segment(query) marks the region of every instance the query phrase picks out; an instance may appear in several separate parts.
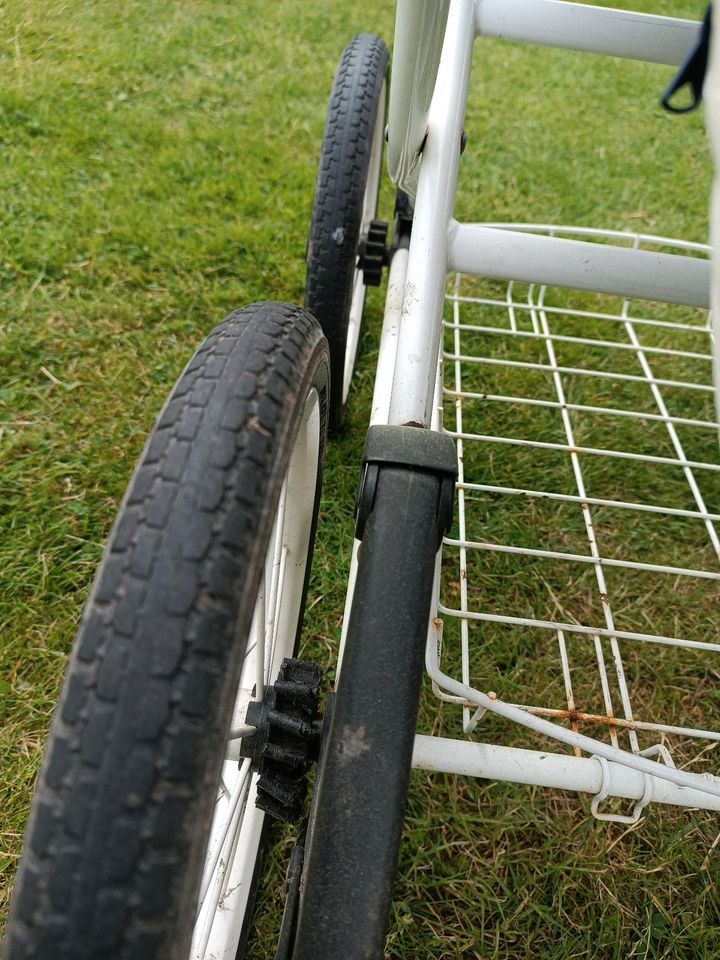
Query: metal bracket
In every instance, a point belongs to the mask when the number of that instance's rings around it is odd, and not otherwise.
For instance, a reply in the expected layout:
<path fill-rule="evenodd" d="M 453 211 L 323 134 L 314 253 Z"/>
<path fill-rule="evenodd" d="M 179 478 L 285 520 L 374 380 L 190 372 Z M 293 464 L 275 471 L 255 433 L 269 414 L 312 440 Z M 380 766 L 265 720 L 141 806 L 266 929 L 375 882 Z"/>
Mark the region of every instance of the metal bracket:
<path fill-rule="evenodd" d="M 596 794 L 591 803 L 591 813 L 597 820 L 627 824 L 633 824 L 638 822 L 645 807 L 651 802 L 653 793 L 653 777 L 648 774 L 643 774 L 644 782 L 644 788 L 642 796 L 636 803 L 630 815 L 603 813 L 599 812 L 599 806 L 610 794 L 611 776 L 609 763 L 607 759 L 594 754 L 591 758 L 596 760 L 600 765 L 602 776 L 601 790 Z M 669 751 L 664 744 L 656 744 L 640 752 L 640 756 L 649 757 L 659 755 L 666 765 L 674 768 L 675 764 Z"/>

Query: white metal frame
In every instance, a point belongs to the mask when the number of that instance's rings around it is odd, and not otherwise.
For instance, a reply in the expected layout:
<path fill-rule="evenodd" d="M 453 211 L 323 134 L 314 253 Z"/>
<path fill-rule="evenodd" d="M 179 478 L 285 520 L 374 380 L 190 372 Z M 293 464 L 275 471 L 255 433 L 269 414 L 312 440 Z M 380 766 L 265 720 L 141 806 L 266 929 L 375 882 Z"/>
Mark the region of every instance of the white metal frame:
<path fill-rule="evenodd" d="M 720 517 L 707 510 L 694 475 L 699 470 L 720 470 L 720 463 L 699 462 L 686 456 L 677 431 L 681 425 L 717 429 L 717 422 L 670 414 L 663 393 L 667 388 L 713 391 L 711 382 L 692 383 L 654 376 L 655 358 L 712 359 L 709 353 L 642 346 L 636 331 L 653 322 L 628 312 L 630 299 L 643 299 L 702 308 L 709 306 L 711 281 L 707 247 L 672 242 L 673 253 L 658 251 L 663 238 L 539 225 L 459 224 L 453 217 L 459 157 L 474 38 L 486 36 L 668 64 L 680 63 L 699 30 L 699 23 L 554 0 L 450 0 L 445 23 L 446 4 L 419 3 L 400 2 L 396 26 L 394 70 L 390 96 L 388 151 L 391 177 L 416 200 L 410 249 L 397 251 L 391 266 L 371 422 L 440 428 L 438 410 L 443 404 L 437 358 L 441 357 L 447 276 L 454 271 L 509 281 L 507 304 L 513 334 L 546 348 L 546 361 L 523 364 L 552 378 L 557 394 L 552 400 L 497 396 L 486 400 L 532 404 L 561 411 L 565 434 L 563 444 L 463 432 L 461 412 L 452 430 L 460 459 L 459 498 L 460 528 L 464 523 L 464 493 L 470 491 L 561 500 L 581 507 L 590 549 L 587 555 L 467 540 L 464 534 L 446 543 L 460 553 L 462 566 L 469 551 L 515 552 L 585 564 L 595 570 L 599 596 L 606 597 L 605 571 L 613 567 L 700 578 L 712 585 L 720 579 L 720 566 L 699 569 L 600 556 L 595 541 L 592 511 L 606 507 L 696 519 L 703 525 L 719 561 L 720 542 L 714 528 Z M 649 800 L 720 810 L 720 779 L 676 769 L 662 738 L 676 732 L 720 741 L 720 732 L 635 720 L 623 674 L 620 643 L 642 642 L 719 652 L 719 643 L 617 629 L 607 601 L 603 627 L 469 611 L 465 581 L 461 580 L 461 612 L 440 604 L 429 628 L 426 664 L 440 698 L 463 705 L 468 734 L 487 710 L 575 748 L 572 756 L 417 736 L 414 766 L 593 793 L 592 811 L 598 818 L 635 822 Z M 460 680 L 441 669 L 442 617 L 460 615 L 465 643 L 469 621 L 526 625 L 557 633 L 570 712 L 573 700 L 565 637 L 583 633 L 596 645 L 605 695 L 605 715 L 613 712 L 601 645 L 609 643 L 623 709 L 622 716 L 612 715 L 609 744 L 579 733 L 577 720 L 566 726 L 568 711 L 506 703 L 471 686 L 466 666 Z M 636 411 L 571 403 L 563 391 L 563 375 L 608 376 L 590 369 L 562 367 L 555 351 L 567 341 L 583 346 L 583 338 L 551 332 L 552 307 L 543 300 L 548 285 L 623 297 L 623 308 L 614 318 L 629 337 L 625 344 L 587 338 L 587 346 L 630 351 L 640 364 L 639 374 L 616 374 L 616 380 L 647 385 L 656 409 L 641 415 L 665 426 L 674 454 L 670 457 L 577 446 L 572 421 L 575 412 L 640 418 Z M 463 443 L 499 443 L 554 449 L 571 457 L 578 493 L 569 495 L 502 485 L 466 483 L 462 473 Z M 592 497 L 585 484 L 579 457 L 608 456 L 683 470 L 696 505 L 694 510 Z M 603 814 L 598 805 L 610 795 L 636 801 L 630 815 Z M 540 294 L 531 306 L 513 303 L 513 284 L 527 283 Z M 532 311 L 532 329 L 518 330 L 513 316 L 521 308 Z M 513 363 L 462 356 L 459 346 L 443 362 Z M 637 731 L 656 732 L 662 742 L 641 751 Z M 493 337 L 509 332 L 475 324 L 473 331 Z M 444 26 L 444 39 L 436 77 L 433 54 Z M 461 409 L 461 386 L 445 395 Z M 715 370 L 720 369 L 720 336 L 714 338 Z M 686 324 L 658 320 L 657 326 L 686 330 Z M 619 749 L 618 729 L 628 736 L 630 750 Z M 357 566 L 354 550 L 348 604 Z M 720 303 L 720 283 L 714 281 L 714 303 Z M 457 290 L 453 327 L 459 330 Z M 711 129 L 720 153 L 720 131 Z M 604 718 L 582 715 L 583 724 Z"/>
<path fill-rule="evenodd" d="M 714 250 L 720 249 L 720 31 L 716 29 L 711 32 L 711 39 L 708 71 L 704 87 L 704 97 L 706 105 L 706 124 L 712 147 L 715 161 L 715 173 L 710 206 L 710 242 Z M 714 349 L 714 374 L 716 418 L 720 425 L 720 265 L 715 258 L 712 275 L 710 299 L 714 329 L 713 345 Z"/>

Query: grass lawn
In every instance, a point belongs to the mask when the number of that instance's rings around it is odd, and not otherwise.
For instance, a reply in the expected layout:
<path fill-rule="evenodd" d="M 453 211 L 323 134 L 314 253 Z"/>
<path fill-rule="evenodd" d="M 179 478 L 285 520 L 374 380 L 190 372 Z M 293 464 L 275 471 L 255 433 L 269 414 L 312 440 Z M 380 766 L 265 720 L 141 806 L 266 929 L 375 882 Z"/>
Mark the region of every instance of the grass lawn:
<path fill-rule="evenodd" d="M 164 396 L 201 338 L 231 309 L 260 298 L 302 302 L 305 241 L 326 101 L 336 60 L 349 37 L 366 30 L 392 41 L 392 5 L 375 0 L 190 3 L 12 0 L 0 4 L 0 372 L 0 811 L 0 925 L 3 919 L 42 748 L 74 631 L 119 500 Z M 717 958 L 720 921 L 716 816 L 652 808 L 637 829 L 597 823 L 574 795 L 451 776 L 414 775 L 388 949 L 391 958 L 599 958 Z M 457 215 L 463 219 L 575 223 L 706 240 L 710 161 L 700 116 L 671 118 L 657 106 L 671 69 L 489 42 L 478 44 Z M 371 392 L 384 291 L 368 296 L 369 320 L 347 426 L 329 451 L 304 651 L 330 667 L 338 644 L 353 527 L 352 506 Z M 658 605 L 657 617 L 672 619 L 678 606 L 701 638 L 716 640 L 720 595 L 711 581 L 705 591 Z M 272 957 L 284 866 L 276 863 L 260 904 L 254 958 Z M 539 603 L 545 583 L 516 560 L 497 574 L 508 602 Z M 572 537 L 576 520 L 558 511 L 538 517 L 525 506 L 504 521 Z M 700 19 L 705 6 L 699 0 L 636 0 L 637 9 Z M 607 521 L 605 534 L 654 556 L 654 527 L 626 530 Z M 491 668 L 525 684 L 501 637 L 487 631 Z M 442 733 L 457 728 L 428 696 L 422 708 L 422 726 Z M 717 710 L 717 668 L 701 663 L 702 700 Z M 499 724 L 483 736 L 527 746 L 516 732 Z M 654 668 L 656 687 L 675 689 L 663 667 Z M 707 491 L 708 509 L 720 512 L 718 486 Z M 611 441 L 619 449 L 634 442 L 629 428 Z M 511 374 L 495 381 L 494 393 L 511 392 Z M 690 551 L 703 548 L 678 528 L 677 539 Z M 391 214 L 392 192 L 383 193 L 385 216 Z M 546 683 L 540 665 L 527 682 Z"/>

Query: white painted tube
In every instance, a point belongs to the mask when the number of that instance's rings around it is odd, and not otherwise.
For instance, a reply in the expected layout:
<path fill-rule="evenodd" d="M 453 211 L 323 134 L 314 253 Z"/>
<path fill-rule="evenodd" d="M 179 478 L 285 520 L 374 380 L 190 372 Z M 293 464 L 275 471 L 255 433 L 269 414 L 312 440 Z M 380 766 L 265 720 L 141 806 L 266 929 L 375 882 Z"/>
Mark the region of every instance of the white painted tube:
<path fill-rule="evenodd" d="M 388 419 L 399 328 L 408 259 L 408 250 L 400 247 L 393 255 L 389 271 L 388 283 L 371 412 L 370 425 L 380 424 L 384 425 L 388 423 Z M 344 652 L 357 572 L 360 541 L 355 539 L 353 545 L 340 641 L 336 680 L 340 673 Z"/>
<path fill-rule="evenodd" d="M 715 392 L 716 419 L 720 430 L 720 257 L 717 253 L 720 249 L 720 23 L 715 22 L 711 34 L 709 63 L 703 91 L 706 124 L 711 144 L 714 161 L 715 173 L 710 205 L 710 243 L 714 250 L 711 267 L 710 300 L 713 337 L 712 349 L 713 353 L 713 372 Z"/>
<path fill-rule="evenodd" d="M 452 221 L 449 233 L 448 268 L 461 273 L 610 294 L 631 298 L 704 307 L 709 307 L 710 263 L 705 259 L 527 233 L 476 224 L 462 224 Z"/>
<path fill-rule="evenodd" d="M 388 421 L 389 411 L 398 338 L 408 260 L 408 249 L 400 247 L 393 255 L 390 267 L 383 323 L 381 334 L 370 422 L 371 425 L 386 425 Z"/>
<path fill-rule="evenodd" d="M 428 116 L 428 133 L 423 152 L 420 169 L 397 350 L 389 418 L 390 424 L 412 424 L 426 426 L 430 423 L 445 294 L 448 233 L 448 224 L 453 213 L 466 98 L 468 89 L 474 37 L 473 28 L 475 9 L 473 0 L 453 0 L 449 12 L 446 32 L 436 84 Z"/>
<path fill-rule="evenodd" d="M 387 164 L 390 176 L 394 183 L 413 197 L 416 193 L 421 148 L 427 129 L 428 113 L 435 84 L 450 0 L 397 0 L 388 122 Z"/>
<path fill-rule="evenodd" d="M 559 0 L 477 0 L 476 30 L 478 34 L 490 37 L 669 65 L 679 65 L 696 38 L 700 24 L 694 21 L 639 13 L 628 10 L 605 8 Z"/>
<path fill-rule="evenodd" d="M 414 769 L 452 773 L 499 781 L 539 786 L 597 795 L 603 787 L 603 764 L 596 758 L 585 758 L 432 736 L 418 735 L 415 739 L 412 764 Z M 665 804 L 714 810 L 720 810 L 720 797 L 678 785 L 660 777 L 652 777 L 652 801 Z M 645 776 L 640 771 L 616 762 L 608 761 L 607 768 L 609 776 L 608 796 L 638 801 L 643 797 L 645 789 Z"/>

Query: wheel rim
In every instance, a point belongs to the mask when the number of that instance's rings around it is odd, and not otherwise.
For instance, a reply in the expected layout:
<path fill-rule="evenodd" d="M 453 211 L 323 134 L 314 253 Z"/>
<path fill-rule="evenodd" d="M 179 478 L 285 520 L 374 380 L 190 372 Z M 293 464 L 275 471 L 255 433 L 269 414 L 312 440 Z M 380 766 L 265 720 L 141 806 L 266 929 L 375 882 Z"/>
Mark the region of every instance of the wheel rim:
<path fill-rule="evenodd" d="M 251 699 L 261 699 L 266 686 L 274 682 L 283 659 L 293 655 L 297 629 L 302 604 L 315 501 L 321 432 L 319 393 L 314 388 L 308 395 L 283 485 L 263 567 L 263 574 L 242 669 L 206 856 L 189 960 L 235 959 L 252 886 L 265 816 L 255 805 L 257 775 L 250 772 L 250 759 L 238 764 L 240 737 L 253 729 L 243 726 L 247 705 Z"/>
<path fill-rule="evenodd" d="M 360 229 L 360 238 L 367 233 L 370 223 L 375 218 L 381 173 L 385 122 L 386 84 L 383 80 L 372 138 L 367 180 L 363 197 L 363 204 Z M 353 285 L 349 313 L 343 377 L 343 405 L 347 402 L 357 353 L 365 296 L 365 285 L 363 279 L 363 272 L 356 266 L 353 276 Z"/>

